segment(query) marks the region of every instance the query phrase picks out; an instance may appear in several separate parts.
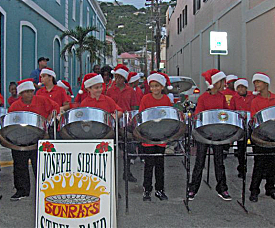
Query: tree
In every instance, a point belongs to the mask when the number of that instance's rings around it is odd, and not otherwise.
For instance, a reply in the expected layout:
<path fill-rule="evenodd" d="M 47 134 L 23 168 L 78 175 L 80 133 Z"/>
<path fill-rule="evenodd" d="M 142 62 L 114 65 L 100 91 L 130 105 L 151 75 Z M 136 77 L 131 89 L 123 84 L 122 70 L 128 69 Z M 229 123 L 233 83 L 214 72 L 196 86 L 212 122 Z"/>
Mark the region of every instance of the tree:
<path fill-rule="evenodd" d="M 72 47 L 75 46 L 76 48 L 76 55 L 79 61 L 80 67 L 80 74 L 78 80 L 80 84 L 82 80 L 82 65 L 83 65 L 82 61 L 82 57 L 83 53 L 87 50 L 87 45 L 90 41 L 89 40 L 91 36 L 90 33 L 94 31 L 99 31 L 94 27 L 83 27 L 77 26 L 75 29 L 64 31 L 60 37 L 62 41 L 65 37 L 69 37 L 73 40 L 72 41 L 65 45 L 61 52 L 61 56 L 65 59 L 65 55 L 67 51 L 71 56 L 72 54 Z"/>
<path fill-rule="evenodd" d="M 101 41 L 97 39 L 93 36 L 92 35 L 88 37 L 87 38 L 84 43 L 84 49 L 90 53 L 90 59 L 91 65 L 96 61 L 100 61 L 100 53 L 101 51 L 105 54 L 106 43 Z"/>

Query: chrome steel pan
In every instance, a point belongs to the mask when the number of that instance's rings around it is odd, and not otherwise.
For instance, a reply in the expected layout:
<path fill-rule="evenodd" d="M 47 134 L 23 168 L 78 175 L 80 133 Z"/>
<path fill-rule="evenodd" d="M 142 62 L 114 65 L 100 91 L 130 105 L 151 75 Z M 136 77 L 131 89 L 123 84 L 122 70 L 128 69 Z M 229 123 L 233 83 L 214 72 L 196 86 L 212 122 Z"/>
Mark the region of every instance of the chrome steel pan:
<path fill-rule="evenodd" d="M 178 139 L 185 133 L 186 127 L 185 115 L 176 108 L 163 106 L 164 107 L 156 107 L 147 109 L 136 115 L 133 119 L 132 124 L 134 129 L 133 133 L 137 140 L 145 143 L 156 144 L 164 143 Z"/>
<path fill-rule="evenodd" d="M 236 112 L 228 110 L 218 109 L 216 110 L 212 110 L 204 111 L 196 115 L 194 128 L 192 134 L 196 141 L 207 144 L 217 145 L 228 144 L 238 140 L 242 138 L 244 134 L 244 120 L 242 116 Z"/>
<path fill-rule="evenodd" d="M 8 113 L 6 108 L 0 107 L 0 117 L 7 114 Z"/>
<path fill-rule="evenodd" d="M 60 134 L 63 139 L 96 139 L 113 138 L 115 134 L 114 135 L 115 122 L 114 118 L 108 113 L 103 110 L 95 108 L 86 107 L 82 108 L 78 108 L 72 109 L 64 113 L 61 117 L 59 125 L 60 130 Z"/>
<path fill-rule="evenodd" d="M 253 129 L 251 137 L 253 142 L 258 146 L 271 148 L 275 147 L 275 130 L 274 132 L 275 126 L 275 106 L 274 106 L 262 110 L 256 113 L 253 118 L 253 124 L 252 129 Z"/>
<path fill-rule="evenodd" d="M 37 148 L 37 144 L 39 139 L 48 138 L 47 131 L 47 122 L 45 118 L 37 114 L 32 112 L 21 111 L 19 112 L 12 112 L 5 115 L 1 117 L 1 128 L 0 132 L 1 136 L 0 135 L 2 145 L 12 149 L 24 151 L 29 150 L 33 150 Z"/>
<path fill-rule="evenodd" d="M 135 115 L 139 113 L 139 111 L 137 110 L 134 110 L 130 111 L 126 111 L 123 115 L 119 120 L 119 135 L 123 137 L 124 137 L 124 132 L 126 125 L 127 127 L 127 138 L 132 139 L 133 139 L 133 135 L 132 135 L 134 128 L 133 130 L 132 120 Z"/>

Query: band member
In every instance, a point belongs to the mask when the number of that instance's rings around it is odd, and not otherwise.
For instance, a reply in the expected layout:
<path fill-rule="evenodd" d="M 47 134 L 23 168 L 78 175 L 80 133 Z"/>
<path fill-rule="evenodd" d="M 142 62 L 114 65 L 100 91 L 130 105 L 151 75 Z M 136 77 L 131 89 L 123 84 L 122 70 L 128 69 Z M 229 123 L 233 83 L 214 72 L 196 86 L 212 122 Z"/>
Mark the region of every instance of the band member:
<path fill-rule="evenodd" d="M 70 108 L 69 104 L 70 100 L 69 101 L 68 97 L 66 93 L 66 90 L 56 85 L 57 84 L 56 79 L 56 75 L 54 71 L 50 68 L 45 68 L 41 70 L 41 75 L 40 73 L 41 79 L 41 83 L 45 86 L 38 90 L 36 94 L 39 95 L 46 97 L 56 102 L 60 107 L 61 112 L 64 111 L 68 110 Z"/>
<path fill-rule="evenodd" d="M 126 82 L 128 77 L 129 71 L 129 69 L 125 66 L 121 64 L 118 64 L 110 73 L 114 74 L 115 80 L 112 85 L 107 91 L 106 95 L 110 97 L 115 101 L 118 106 L 122 108 L 123 112 L 132 110 L 137 109 L 137 105 L 136 96 L 134 89 L 127 85 Z M 137 182 L 137 180 L 130 171 L 130 165 L 126 167 L 128 167 L 128 180 L 131 182 Z M 127 152 L 128 151 L 134 152 L 134 147 L 129 144 L 127 148 Z M 125 180 L 126 175 L 124 170 L 123 179 Z M 130 159 L 129 155 L 128 158 Z M 122 157 L 125 158 L 125 156 Z"/>
<path fill-rule="evenodd" d="M 249 91 L 247 91 L 248 86 L 248 82 L 245 78 L 241 78 L 236 81 L 235 80 L 234 86 L 236 93 L 231 99 L 230 104 L 230 109 L 233 110 L 248 111 L 250 112 L 252 100 L 254 99 L 254 95 Z M 245 145 L 243 141 L 239 141 L 237 142 L 238 150 L 238 158 L 239 164 L 237 168 L 238 172 L 238 176 L 239 178 L 243 178 L 244 174 L 244 154 L 246 150 L 247 149 L 243 146 Z"/>
<path fill-rule="evenodd" d="M 260 193 L 260 185 L 263 178 L 263 174 L 267 175 L 266 176 L 265 193 L 267 196 L 271 196 L 271 198 L 275 199 L 275 188 L 274 184 L 275 178 L 275 156 L 254 156 L 254 166 L 253 170 L 251 183 L 250 188 L 251 194 L 249 198 L 252 202 L 258 202 L 258 196 Z M 253 100 L 251 106 L 251 116 L 253 116 L 259 111 L 268 107 L 275 105 L 275 95 L 269 91 L 270 80 L 269 76 L 263 73 L 259 72 L 254 74 L 252 80 L 254 84 L 257 95 Z M 257 154 L 264 153 L 270 153 L 274 152 L 274 149 L 264 148 L 259 146 L 255 146 L 253 152 Z"/>
<path fill-rule="evenodd" d="M 142 91 L 138 85 L 139 85 L 140 74 L 139 74 L 135 72 L 130 72 L 128 76 L 128 80 L 127 78 L 130 87 L 132 87 L 136 93 L 136 94 L 137 101 L 138 107 L 143 96 L 143 92 Z"/>
<path fill-rule="evenodd" d="M 145 156 L 144 180 L 143 185 L 144 189 L 143 196 L 143 201 L 151 201 L 152 183 L 153 169 L 155 165 L 155 181 L 156 179 L 155 188 L 155 196 L 162 200 L 169 200 L 164 191 L 164 156 L 153 156 L 155 157 Z M 144 95 L 141 101 L 139 110 L 140 112 L 148 108 L 160 106 L 172 106 L 171 102 L 167 95 L 161 93 L 167 82 L 168 86 L 168 89 L 172 89 L 172 87 L 169 78 L 166 74 L 160 73 L 152 73 L 148 78 L 148 82 L 150 87 L 151 93 Z M 165 150 L 166 144 L 157 144 L 159 145 L 151 144 L 147 144 L 143 143 L 144 150 L 143 148 L 144 153 L 151 154 L 164 154 Z"/>
<path fill-rule="evenodd" d="M 221 92 L 225 95 L 228 106 L 229 107 L 230 105 L 230 101 L 231 99 L 236 93 L 234 86 L 235 81 L 238 80 L 238 77 L 234 75 L 228 75 L 226 78 L 226 89 Z"/>
<path fill-rule="evenodd" d="M 74 96 L 71 88 L 70 83 L 64 80 L 60 80 L 58 81 L 57 82 L 57 86 L 58 86 L 65 89 L 67 94 L 67 96 L 69 100 L 70 104 L 73 97 L 74 99 Z"/>
<path fill-rule="evenodd" d="M 18 100 L 19 96 L 18 98 L 17 92 L 17 88 L 16 90 L 17 85 L 16 82 L 10 82 L 9 89 L 9 91 L 11 95 L 8 99 L 8 101 L 9 105 L 10 105 L 17 100 Z"/>
<path fill-rule="evenodd" d="M 121 108 L 115 103 L 113 99 L 109 97 L 102 94 L 103 88 L 103 84 L 104 82 L 102 76 L 95 73 L 90 73 L 85 75 L 83 81 L 85 89 L 87 90 L 89 95 L 82 101 L 80 106 L 83 107 L 92 107 L 99 108 L 106 111 L 106 112 L 111 113 L 114 117 L 115 119 L 114 113 L 117 109 L 118 113 L 118 118 L 120 118 L 121 117 L 123 113 Z"/>
<path fill-rule="evenodd" d="M 101 74 L 103 78 L 105 87 L 105 91 L 103 87 L 103 92 L 101 93 L 106 94 L 107 90 L 112 86 L 113 79 L 112 81 L 113 77 L 113 76 L 111 72 L 112 68 L 109 66 L 107 65 L 101 68 Z"/>
<path fill-rule="evenodd" d="M 226 75 L 222 72 L 216 69 L 212 69 L 203 73 L 202 75 L 205 79 L 208 87 L 208 90 L 199 97 L 196 109 L 195 114 L 201 113 L 200 112 L 212 109 L 227 109 L 228 107 L 225 96 L 221 92 L 224 88 L 224 86 Z M 197 142 L 197 152 L 195 164 L 192 175 L 192 180 L 189 186 L 188 192 L 188 196 L 189 200 L 193 200 L 199 189 L 202 177 L 202 173 L 205 165 L 206 154 L 209 147 L 209 145 Z M 214 156 L 215 172 L 217 183 L 216 190 L 221 198 L 225 200 L 231 200 L 231 197 L 228 192 L 228 188 L 226 182 L 225 168 L 223 162 L 223 145 L 212 145 Z"/>
<path fill-rule="evenodd" d="M 55 110 L 59 113 L 59 107 L 57 103 L 47 98 L 38 95 L 34 95 L 35 88 L 33 83 L 33 79 L 26 79 L 18 82 L 17 91 L 18 95 L 20 96 L 18 100 L 13 103 L 9 109 L 9 112 L 20 111 L 27 111 L 36 113 L 48 119 L 50 119 L 52 111 Z M 30 158 L 35 177 L 37 172 L 37 150 L 28 151 L 24 151 L 12 150 L 12 156 L 14 161 L 13 165 L 14 171 L 14 185 L 16 189 L 16 192 L 9 200 L 16 201 L 29 196 L 30 192 L 30 185 L 29 168 L 28 170 L 29 162 Z"/>

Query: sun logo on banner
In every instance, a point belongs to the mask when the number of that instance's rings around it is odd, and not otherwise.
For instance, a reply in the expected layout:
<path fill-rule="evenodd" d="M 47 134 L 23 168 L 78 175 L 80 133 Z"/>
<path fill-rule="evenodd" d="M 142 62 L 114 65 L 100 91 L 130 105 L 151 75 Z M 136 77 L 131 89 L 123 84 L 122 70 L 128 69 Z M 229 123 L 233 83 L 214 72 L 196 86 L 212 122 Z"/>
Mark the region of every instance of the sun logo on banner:
<path fill-rule="evenodd" d="M 52 178 L 44 182 L 40 190 L 45 194 L 44 202 L 45 204 L 45 213 L 54 216 L 62 218 L 83 218 L 92 216 L 98 214 L 100 211 L 100 196 L 104 194 L 109 194 L 104 186 L 99 185 L 100 180 L 97 177 L 87 176 L 81 173 L 64 173 L 64 174 L 55 176 Z"/>

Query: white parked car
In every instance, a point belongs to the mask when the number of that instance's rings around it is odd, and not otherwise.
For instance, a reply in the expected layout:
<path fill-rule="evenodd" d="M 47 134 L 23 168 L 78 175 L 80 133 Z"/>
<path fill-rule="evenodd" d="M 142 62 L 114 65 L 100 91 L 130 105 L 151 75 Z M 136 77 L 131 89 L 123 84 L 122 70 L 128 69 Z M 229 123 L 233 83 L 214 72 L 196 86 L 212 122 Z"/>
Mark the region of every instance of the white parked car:
<path fill-rule="evenodd" d="M 180 82 L 184 87 L 186 85 L 187 87 L 191 86 L 191 88 L 186 91 L 182 92 L 179 94 L 174 94 L 175 100 L 176 101 L 180 100 L 179 99 L 179 95 L 185 95 L 186 99 L 187 99 L 196 104 L 199 96 L 200 96 L 200 91 L 193 79 L 189 77 L 183 76 L 169 76 L 170 80 L 172 84 L 176 84 L 176 82 Z"/>

